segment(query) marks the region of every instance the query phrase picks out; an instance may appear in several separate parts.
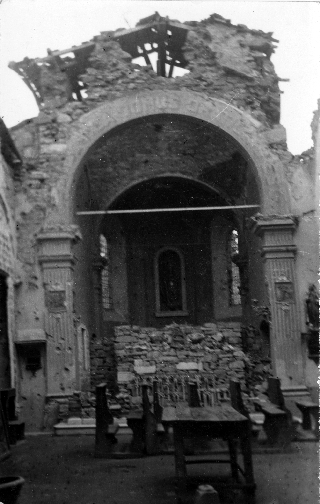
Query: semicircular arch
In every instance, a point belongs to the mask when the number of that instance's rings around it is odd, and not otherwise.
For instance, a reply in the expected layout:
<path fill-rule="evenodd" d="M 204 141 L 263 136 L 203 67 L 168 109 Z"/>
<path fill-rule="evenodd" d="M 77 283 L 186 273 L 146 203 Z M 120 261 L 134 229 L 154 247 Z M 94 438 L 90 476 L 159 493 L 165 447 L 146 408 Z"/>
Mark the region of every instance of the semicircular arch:
<path fill-rule="evenodd" d="M 167 114 L 175 116 L 183 116 L 198 120 L 214 127 L 237 143 L 240 151 L 249 164 L 254 174 L 259 192 L 261 213 L 266 214 L 286 214 L 290 213 L 289 195 L 282 163 L 276 155 L 272 153 L 262 131 L 261 124 L 248 114 L 221 100 L 209 98 L 192 91 L 158 91 L 143 92 L 120 98 L 102 105 L 84 115 L 80 118 L 68 143 L 61 181 L 60 191 L 62 204 L 60 208 L 60 220 L 69 222 L 73 221 L 73 201 L 76 189 L 76 181 L 87 156 L 101 137 L 122 126 L 129 122 L 151 116 Z"/>

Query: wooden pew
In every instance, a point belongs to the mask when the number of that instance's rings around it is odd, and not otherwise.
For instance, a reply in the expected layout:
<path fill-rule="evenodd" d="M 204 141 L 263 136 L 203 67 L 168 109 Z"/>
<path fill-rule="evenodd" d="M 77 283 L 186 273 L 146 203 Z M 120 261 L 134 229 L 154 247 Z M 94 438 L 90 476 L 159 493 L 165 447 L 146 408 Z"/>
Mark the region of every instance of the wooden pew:
<path fill-rule="evenodd" d="M 254 402 L 255 410 L 263 413 L 265 417 L 263 428 L 266 434 L 268 446 L 282 448 L 287 448 L 294 437 L 294 430 L 291 412 L 286 408 L 281 388 L 280 380 L 277 378 L 269 378 L 268 383 L 267 398 L 257 398 Z"/>
<path fill-rule="evenodd" d="M 299 401 L 295 401 L 296 405 L 302 414 L 302 426 L 303 430 L 311 430 L 315 436 L 316 439 L 319 439 L 319 404 L 313 402 L 308 400 L 301 400 Z"/>
<path fill-rule="evenodd" d="M 112 455 L 113 447 L 117 442 L 117 440 L 115 436 L 118 430 L 119 426 L 113 423 L 113 417 L 109 410 L 106 392 L 107 387 L 106 383 L 100 383 L 96 388 L 96 420 L 95 443 L 95 457 L 107 457 Z"/>
<path fill-rule="evenodd" d="M 16 394 L 16 390 L 13 388 L 9 388 L 5 389 L 0 389 L 0 399 L 2 406 L 3 412 L 5 416 L 7 422 L 8 428 L 8 432 L 10 444 L 16 444 L 17 441 L 24 439 L 25 423 L 19 420 L 16 414 L 15 404 Z"/>
<path fill-rule="evenodd" d="M 144 453 L 148 455 L 154 454 L 158 452 L 157 435 L 157 415 L 159 422 L 161 413 L 159 402 L 157 400 L 156 413 L 150 403 L 148 395 L 148 385 L 144 384 L 142 386 L 142 409 L 132 410 L 127 417 L 127 423 L 133 434 L 131 446 L 131 450 L 133 453 L 142 454 Z"/>
<path fill-rule="evenodd" d="M 231 405 L 234 409 L 248 418 L 249 418 L 249 413 L 243 402 L 241 391 L 241 389 L 240 382 L 236 380 L 230 380 L 229 385 L 229 386 Z"/>

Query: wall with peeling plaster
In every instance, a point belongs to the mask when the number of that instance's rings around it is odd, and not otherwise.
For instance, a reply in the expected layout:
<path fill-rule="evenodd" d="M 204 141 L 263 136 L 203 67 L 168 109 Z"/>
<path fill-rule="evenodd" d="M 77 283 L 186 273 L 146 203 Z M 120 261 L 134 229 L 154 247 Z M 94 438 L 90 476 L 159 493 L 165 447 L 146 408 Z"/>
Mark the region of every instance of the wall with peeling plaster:
<path fill-rule="evenodd" d="M 15 201 L 14 194 L 14 187 L 13 172 L 2 155 L 0 153 L 0 271 L 6 286 L 6 305 L 7 319 L 4 323 L 1 333 L 0 368 L 0 387 L 7 388 L 15 385 L 15 374 L 14 370 L 15 366 L 14 340 L 16 328 L 15 321 L 14 288 L 16 277 L 16 273 L 15 269 L 16 263 L 16 239 L 14 221 L 14 205 Z"/>
<path fill-rule="evenodd" d="M 315 167 L 320 158 L 318 141 L 315 162 L 313 152 L 300 159 L 287 152 L 285 129 L 279 124 L 280 110 L 279 79 L 269 58 L 274 50 L 272 35 L 240 25 L 236 26 L 218 16 L 211 16 L 207 21 L 185 23 L 189 29 L 184 48 L 188 73 L 180 77 L 168 78 L 158 76 L 150 65 L 138 66 L 116 40 L 115 32 L 105 32 L 91 40 L 94 46 L 80 80 L 86 85 L 84 100 L 74 102 L 67 74 L 48 56 L 48 64 L 39 65 L 38 86 L 42 102 L 38 117 L 24 122 L 10 131 L 24 162 L 20 180 L 16 183 L 17 271 L 20 279 L 16 297 L 16 331 L 23 339 L 28 334 L 41 334 L 44 339 L 51 337 L 45 331 L 46 304 L 44 299 L 43 272 L 39 263 L 39 235 L 49 229 L 65 229 L 73 223 L 81 228 L 82 242 L 68 238 L 74 256 L 69 266 L 74 279 L 69 283 L 70 295 L 68 338 L 74 342 L 75 353 L 68 366 L 66 382 L 50 375 L 54 370 L 44 361 L 43 369 L 33 378 L 20 373 L 21 390 L 25 393 L 27 427 L 35 430 L 42 427 L 42 405 L 35 406 L 39 414 L 35 422 L 28 421 L 34 402 L 31 394 L 34 389 L 43 405 L 51 380 L 55 382 L 62 395 L 76 388 L 88 389 L 88 368 L 77 366 L 80 359 L 79 326 L 91 336 L 91 359 L 104 359 L 109 372 L 114 374 L 111 343 L 102 339 L 104 331 L 112 331 L 114 324 L 127 323 L 128 299 L 123 294 L 126 290 L 126 261 L 121 236 L 114 240 L 119 250 L 113 263 L 116 278 L 114 315 L 101 317 L 99 301 L 100 292 L 95 283 L 99 253 L 95 239 L 103 227 L 102 219 L 75 217 L 76 211 L 105 208 L 116 201 L 123 191 L 153 176 L 182 176 L 217 187 L 235 203 L 261 203 L 260 211 L 264 216 L 293 215 L 298 217 L 299 223 L 293 239 L 297 247 L 296 268 L 301 331 L 305 330 L 303 310 L 306 292 L 310 283 L 316 283 L 318 249 L 317 240 L 318 226 L 315 207 Z M 252 233 L 249 220 L 241 220 L 242 246 L 248 259 L 243 310 L 243 324 L 258 326 L 261 321 L 251 308 L 253 298 L 262 306 L 267 306 L 269 288 L 261 260 L 262 240 Z M 315 380 L 315 368 L 302 346 L 306 384 L 313 387 Z M 217 305 L 216 318 L 233 317 L 225 299 Z M 63 367 L 62 356 L 56 354 L 57 366 Z M 115 237 L 115 228 L 110 224 L 109 234 Z M 314 127 L 314 136 L 318 138 L 320 130 Z M 53 398 L 65 404 L 68 398 Z M 154 127 L 158 122 L 162 126 L 155 131 Z"/>

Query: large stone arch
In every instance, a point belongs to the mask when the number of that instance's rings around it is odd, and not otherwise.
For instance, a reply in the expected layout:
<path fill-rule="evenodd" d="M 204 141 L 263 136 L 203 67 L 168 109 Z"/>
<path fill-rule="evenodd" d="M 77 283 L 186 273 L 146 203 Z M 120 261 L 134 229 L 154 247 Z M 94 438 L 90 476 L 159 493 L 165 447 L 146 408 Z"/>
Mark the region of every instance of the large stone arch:
<path fill-rule="evenodd" d="M 66 156 L 60 183 L 61 204 L 59 208 L 59 215 L 52 216 L 54 221 L 56 216 L 60 222 L 69 223 L 73 221 L 73 207 L 72 203 L 76 186 L 77 176 L 88 153 L 99 139 L 113 130 L 132 121 L 148 116 L 163 114 L 179 115 L 203 121 L 215 127 L 238 143 L 239 149 L 247 160 L 255 175 L 260 194 L 261 214 L 290 214 L 289 194 L 285 180 L 284 170 L 279 158 L 272 154 L 264 135 L 264 126 L 249 115 L 229 104 L 220 100 L 206 97 L 192 91 L 165 91 L 159 90 L 143 92 L 124 97 L 104 104 L 81 117 L 75 127 L 67 146 Z"/>

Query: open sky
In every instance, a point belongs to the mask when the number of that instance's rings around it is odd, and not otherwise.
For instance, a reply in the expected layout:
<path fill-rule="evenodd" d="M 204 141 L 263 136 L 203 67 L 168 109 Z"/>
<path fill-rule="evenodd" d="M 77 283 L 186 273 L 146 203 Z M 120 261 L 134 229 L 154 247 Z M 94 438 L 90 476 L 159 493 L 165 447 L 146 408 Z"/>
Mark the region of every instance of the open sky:
<path fill-rule="evenodd" d="M 271 32 L 280 42 L 272 60 L 280 78 L 289 78 L 290 82 L 280 83 L 282 105 L 281 122 L 287 129 L 289 150 L 294 154 L 299 154 L 312 146 L 310 123 L 320 95 L 320 1 L 262 0 L 249 1 L 243 0 L 231 0 L 157 1 L 69 0 L 4 0 L 0 1 L 0 113 L 9 128 L 24 119 L 36 116 L 38 111 L 32 94 L 15 73 L 7 68 L 9 61 L 21 61 L 26 55 L 30 58 L 47 56 L 47 48 L 62 50 L 89 40 L 101 31 L 134 27 L 138 20 L 158 11 L 161 16 L 168 16 L 179 21 L 200 20 L 207 18 L 210 14 L 217 13 L 231 20 L 233 24 L 244 24 L 251 28 Z"/>

